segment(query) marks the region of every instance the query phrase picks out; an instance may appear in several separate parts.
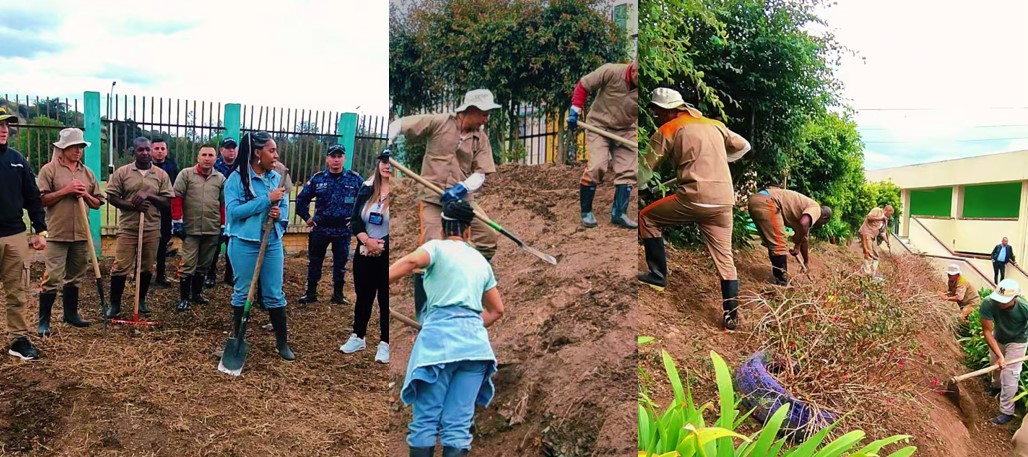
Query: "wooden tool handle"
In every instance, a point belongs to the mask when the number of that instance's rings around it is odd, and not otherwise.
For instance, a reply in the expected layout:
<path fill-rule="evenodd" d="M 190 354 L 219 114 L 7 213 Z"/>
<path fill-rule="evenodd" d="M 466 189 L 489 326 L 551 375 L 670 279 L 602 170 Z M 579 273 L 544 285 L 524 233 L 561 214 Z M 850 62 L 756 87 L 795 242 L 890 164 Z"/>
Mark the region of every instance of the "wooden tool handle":
<path fill-rule="evenodd" d="M 621 137 L 604 130 L 581 121 L 577 121 L 577 125 L 591 132 L 633 148 L 638 149 L 638 143 Z"/>
<path fill-rule="evenodd" d="M 92 263 L 94 274 L 96 278 L 102 278 L 101 273 L 95 249 L 94 241 L 91 232 L 91 230 L 88 219 L 88 211 L 86 203 L 82 197 L 78 197 L 78 201 L 80 209 L 80 213 L 83 219 L 88 245 L 88 249 Z"/>
<path fill-rule="evenodd" d="M 965 374 L 957 376 L 952 379 L 955 381 L 961 381 L 970 378 L 989 373 L 999 368 L 999 366 L 994 364 L 994 365 Z M 1020 357 L 1005 361 L 1007 365 L 1028 361 L 1028 355 Z"/>
<path fill-rule="evenodd" d="M 138 322 L 138 312 L 140 300 L 141 286 L 142 282 L 141 277 L 143 240 L 144 236 L 145 220 L 146 211 L 141 211 L 139 217 L 139 225 L 136 254 L 137 258 L 136 267 L 135 283 L 134 302 L 134 309 L 133 320 Z"/>
<path fill-rule="evenodd" d="M 389 160 L 391 166 L 408 176 L 438 195 L 442 195 L 445 191 L 438 186 L 410 170 L 395 160 L 391 158 Z M 475 216 L 484 222 L 491 226 L 495 224 L 489 217 L 477 209 L 473 208 Z"/>
<path fill-rule="evenodd" d="M 407 325 L 415 329 L 420 330 L 422 326 L 418 322 L 390 308 L 390 315 L 394 318 Z"/>

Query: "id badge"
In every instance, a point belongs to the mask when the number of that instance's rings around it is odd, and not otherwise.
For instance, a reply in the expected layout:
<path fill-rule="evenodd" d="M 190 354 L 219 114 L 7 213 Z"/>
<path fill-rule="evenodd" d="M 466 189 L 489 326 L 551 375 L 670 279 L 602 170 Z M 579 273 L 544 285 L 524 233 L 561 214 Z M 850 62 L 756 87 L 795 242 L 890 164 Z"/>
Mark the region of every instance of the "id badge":
<path fill-rule="evenodd" d="M 382 213 L 378 212 L 369 212 L 369 223 L 373 225 L 381 225 L 383 222 L 383 217 Z"/>

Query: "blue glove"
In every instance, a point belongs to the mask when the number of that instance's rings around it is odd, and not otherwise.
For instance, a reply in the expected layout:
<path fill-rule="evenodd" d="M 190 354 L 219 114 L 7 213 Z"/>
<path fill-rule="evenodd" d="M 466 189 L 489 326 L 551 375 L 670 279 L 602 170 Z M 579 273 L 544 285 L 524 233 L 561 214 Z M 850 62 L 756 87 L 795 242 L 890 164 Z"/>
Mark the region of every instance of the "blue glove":
<path fill-rule="evenodd" d="M 461 183 L 459 183 L 446 190 L 442 195 L 440 199 L 442 203 L 446 203 L 456 201 L 466 196 L 469 190 Z"/>
<path fill-rule="evenodd" d="M 176 220 L 172 222 L 172 234 L 180 238 L 180 239 L 184 239 L 186 235 L 184 228 L 184 223 L 180 220 Z"/>
<path fill-rule="evenodd" d="M 577 128 L 578 116 L 579 112 L 573 106 L 570 110 L 566 120 L 570 130 L 573 131 Z"/>
<path fill-rule="evenodd" d="M 220 238 L 220 242 L 224 243 L 228 243 L 229 239 L 229 238 L 225 232 L 225 225 L 220 226 L 220 232 L 219 236 Z"/>

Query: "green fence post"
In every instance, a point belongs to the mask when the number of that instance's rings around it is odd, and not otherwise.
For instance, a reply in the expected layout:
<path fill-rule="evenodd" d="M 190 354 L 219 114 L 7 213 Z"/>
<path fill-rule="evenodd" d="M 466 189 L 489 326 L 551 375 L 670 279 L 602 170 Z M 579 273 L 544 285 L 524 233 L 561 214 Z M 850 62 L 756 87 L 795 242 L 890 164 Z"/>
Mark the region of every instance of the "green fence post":
<path fill-rule="evenodd" d="M 225 130 L 225 137 L 233 138 L 238 143 L 240 140 L 240 134 L 241 124 L 240 119 L 241 106 L 237 103 L 230 103 L 225 105 L 225 109 L 223 123 Z"/>
<path fill-rule="evenodd" d="M 344 147 L 346 152 L 346 160 L 344 166 L 348 170 L 352 170 L 353 159 L 356 152 L 354 149 L 358 117 L 357 113 L 344 113 L 340 115 L 337 126 L 337 132 L 340 137 L 338 143 Z"/>
<path fill-rule="evenodd" d="M 101 163 L 102 150 L 100 96 L 99 92 L 87 91 L 84 94 L 84 123 L 83 127 L 85 139 L 90 145 L 85 149 L 84 158 L 85 164 L 94 174 L 98 179 L 102 176 Z M 94 243 L 93 247 L 98 257 L 102 256 L 101 230 L 102 226 L 100 210 L 89 210 L 89 223 Z M 112 141 L 113 131 L 108 131 L 108 141 Z"/>

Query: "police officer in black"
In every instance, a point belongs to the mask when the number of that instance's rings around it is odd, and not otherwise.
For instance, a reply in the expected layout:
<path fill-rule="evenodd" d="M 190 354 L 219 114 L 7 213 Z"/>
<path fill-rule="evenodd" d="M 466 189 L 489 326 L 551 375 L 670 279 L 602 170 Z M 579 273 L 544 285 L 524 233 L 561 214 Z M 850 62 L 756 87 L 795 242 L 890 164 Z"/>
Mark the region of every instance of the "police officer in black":
<path fill-rule="evenodd" d="M 235 171 L 238 165 L 236 160 L 237 154 L 237 143 L 232 137 L 227 137 L 222 140 L 219 149 L 219 157 L 215 160 L 214 169 L 221 173 L 227 179 L 231 173 Z M 212 262 L 208 270 L 205 286 L 209 288 L 214 286 L 216 282 L 218 257 L 217 253 L 213 258 Z M 232 267 L 226 249 L 224 256 L 226 267 L 225 269 L 224 282 L 230 285 L 234 284 Z M 224 233 L 224 227 L 222 227 L 222 243 L 228 243 L 228 238 Z"/>
<path fill-rule="evenodd" d="M 324 258 L 329 244 L 332 244 L 333 266 L 333 294 L 330 302 L 337 304 L 348 304 L 343 295 L 343 287 L 345 279 L 345 266 L 348 259 L 348 252 L 352 234 L 350 226 L 350 220 L 357 193 L 364 180 L 357 172 L 344 169 L 345 149 L 342 145 L 331 145 L 326 152 L 327 169 L 319 172 L 310 178 L 296 198 L 296 214 L 312 228 L 309 237 L 308 255 L 309 261 L 306 294 L 298 299 L 300 303 L 312 303 L 317 301 L 317 285 L 321 277 Z M 314 217 L 309 214 L 311 198 L 316 200 Z"/>
<path fill-rule="evenodd" d="M 170 287 L 166 275 L 166 260 L 168 253 L 168 245 L 171 241 L 172 231 L 172 217 L 170 205 L 163 207 L 158 207 L 161 216 L 160 239 L 156 259 L 156 272 L 154 284 L 160 287 Z M 172 183 L 176 181 L 179 170 L 177 163 L 170 157 L 167 142 L 161 138 L 155 138 L 151 144 L 152 164 L 164 170 L 168 175 Z"/>

